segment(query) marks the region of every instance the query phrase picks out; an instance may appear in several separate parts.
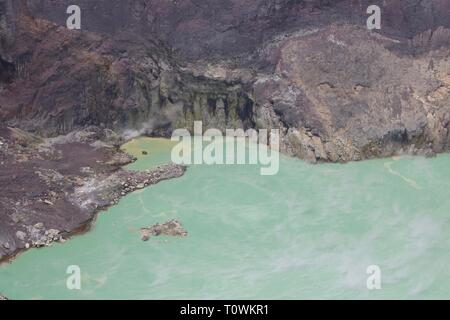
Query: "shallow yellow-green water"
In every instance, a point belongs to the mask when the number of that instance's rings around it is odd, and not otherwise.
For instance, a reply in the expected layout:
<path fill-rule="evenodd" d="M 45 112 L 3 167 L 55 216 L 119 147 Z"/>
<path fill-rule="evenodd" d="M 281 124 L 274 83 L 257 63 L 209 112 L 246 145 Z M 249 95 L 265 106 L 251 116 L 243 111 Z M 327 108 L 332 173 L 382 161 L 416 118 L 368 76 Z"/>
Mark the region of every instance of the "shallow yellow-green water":
<path fill-rule="evenodd" d="M 259 166 L 190 166 L 185 176 L 158 184 L 126 196 L 118 205 L 100 214 L 92 231 L 52 247 L 28 251 L 10 264 L 0 266 L 0 292 L 14 299 L 224 299 L 370 298 L 450 298 L 450 155 L 442 155 L 433 159 L 405 157 L 398 160 L 385 159 L 346 164 L 326 164 L 313 166 L 299 160 L 282 156 L 278 176 L 260 176 Z M 123 147 L 140 159 L 129 167 L 136 170 L 147 169 L 170 160 L 171 141 L 158 139 L 140 138 Z M 187 238 L 155 238 L 147 242 L 140 241 L 139 228 L 172 219 L 179 219 L 190 234 Z M 82 289 L 73 291 L 66 289 L 66 268 L 77 264 L 81 270 Z M 368 265 L 378 265 L 381 269 L 382 290 L 369 291 L 366 286 Z M 141 155 L 144 149 L 149 155 Z"/>

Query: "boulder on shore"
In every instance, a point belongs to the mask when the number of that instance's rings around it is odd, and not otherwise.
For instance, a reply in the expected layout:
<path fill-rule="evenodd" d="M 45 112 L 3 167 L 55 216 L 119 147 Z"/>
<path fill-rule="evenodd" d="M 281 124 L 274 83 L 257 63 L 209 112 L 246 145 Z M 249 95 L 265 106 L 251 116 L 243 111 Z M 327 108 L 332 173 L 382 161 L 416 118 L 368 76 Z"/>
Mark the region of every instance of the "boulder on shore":
<path fill-rule="evenodd" d="M 179 221 L 175 220 L 170 221 L 163 224 L 156 224 L 149 228 L 141 228 L 141 238 L 143 241 L 147 241 L 153 236 L 157 236 L 164 235 L 169 236 L 184 237 L 188 235 L 188 232 L 184 229 Z"/>

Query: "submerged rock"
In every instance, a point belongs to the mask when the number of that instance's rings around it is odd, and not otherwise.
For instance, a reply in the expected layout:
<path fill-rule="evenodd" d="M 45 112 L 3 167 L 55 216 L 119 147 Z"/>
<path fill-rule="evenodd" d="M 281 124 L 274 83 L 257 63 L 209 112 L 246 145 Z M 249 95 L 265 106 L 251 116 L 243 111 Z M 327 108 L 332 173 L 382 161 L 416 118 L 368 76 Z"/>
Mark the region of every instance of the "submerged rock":
<path fill-rule="evenodd" d="M 188 232 L 184 229 L 179 221 L 175 220 L 170 221 L 163 224 L 157 224 L 149 228 L 141 228 L 141 238 L 143 241 L 147 241 L 153 236 L 158 236 L 162 235 L 171 236 L 184 237 L 188 235 Z"/>

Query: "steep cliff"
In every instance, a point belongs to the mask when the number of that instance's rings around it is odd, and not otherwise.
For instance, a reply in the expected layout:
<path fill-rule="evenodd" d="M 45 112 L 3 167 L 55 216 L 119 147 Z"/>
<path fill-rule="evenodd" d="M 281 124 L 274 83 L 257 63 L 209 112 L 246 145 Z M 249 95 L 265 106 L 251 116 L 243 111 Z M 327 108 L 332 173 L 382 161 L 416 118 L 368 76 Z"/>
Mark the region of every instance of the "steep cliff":
<path fill-rule="evenodd" d="M 202 113 L 209 114 L 208 110 L 212 110 L 209 123 L 219 125 L 212 115 L 215 111 L 215 101 L 223 101 L 223 113 L 219 121 L 223 127 L 232 122 L 249 127 L 253 124 L 240 109 L 244 110 L 253 104 L 241 85 L 194 77 L 188 72 L 182 72 L 172 57 L 171 50 L 158 40 L 150 39 L 128 32 L 118 33 L 112 38 L 105 35 L 87 32 L 70 31 L 44 20 L 23 13 L 16 16 L 14 40 L 5 53 L 11 60 L 8 64 L 15 69 L 14 82 L 4 87 L 0 101 L 0 116 L 11 125 L 17 126 L 47 134 L 62 134 L 87 125 L 107 126 L 116 129 L 130 128 L 143 129 L 156 134 L 165 134 L 174 126 L 188 125 Z"/>
<path fill-rule="evenodd" d="M 130 30 L 161 39 L 180 52 L 180 58 L 190 60 L 202 58 L 228 58 L 247 54 L 258 48 L 266 41 L 272 41 L 273 37 L 294 31 L 327 26 L 336 23 L 343 23 L 361 26 L 365 26 L 367 17 L 366 10 L 371 5 L 379 5 L 382 9 L 383 18 L 382 35 L 410 38 L 428 30 L 434 30 L 439 26 L 450 27 L 450 3 L 446 0 L 317 0 L 212 0 L 205 1 L 191 0 L 170 1 L 162 0 L 81 0 L 77 2 L 83 11 L 83 25 L 86 30 L 113 34 L 126 30 Z M 64 0 L 29 0 L 31 11 L 37 15 L 46 18 L 63 25 L 66 19 L 65 10 L 74 1 Z"/>
<path fill-rule="evenodd" d="M 114 203 L 133 188 L 124 189 L 122 182 L 134 179 L 139 185 L 181 175 L 183 170 L 170 167 L 150 177 L 123 171 L 118 168 L 131 160 L 116 149 L 120 139 L 111 129 L 126 136 L 130 134 L 169 135 L 176 127 L 192 128 L 194 120 L 202 120 L 205 128 L 281 128 L 281 151 L 313 162 L 358 160 L 404 153 L 431 155 L 450 150 L 450 0 L 369 1 L 345 0 L 176 0 L 78 0 L 82 10 L 82 30 L 69 31 L 65 26 L 66 10 L 71 0 L 0 0 L 0 260 L 32 246 L 40 246 L 75 232 L 88 223 L 98 210 Z M 367 6 L 376 3 L 382 8 L 382 28 L 378 31 L 366 30 Z M 67 136 L 52 139 L 44 138 L 62 134 Z M 85 207 L 94 195 L 97 200 Z"/>
<path fill-rule="evenodd" d="M 192 126 L 193 120 L 203 120 L 205 127 L 229 128 L 242 127 L 280 127 L 283 132 L 282 151 L 313 161 L 346 161 L 389 155 L 402 152 L 432 154 L 450 149 L 448 132 L 450 76 L 449 50 L 450 46 L 450 2 L 445 0 L 371 1 L 280 0 L 176 1 L 142 0 L 78 1 L 82 11 L 82 31 L 69 31 L 64 26 L 69 1 L 23 0 L 21 8 L 12 4 L 14 23 L 9 21 L 8 44 L 2 54 L 2 82 L 0 101 L 0 117 L 9 124 L 49 135 L 66 133 L 90 124 L 120 130 L 131 129 L 141 133 L 167 135 L 175 128 Z M 382 27 L 380 31 L 366 30 L 366 9 L 371 4 L 379 4 L 382 9 Z M 12 1 L 3 0 L 7 7 Z"/>

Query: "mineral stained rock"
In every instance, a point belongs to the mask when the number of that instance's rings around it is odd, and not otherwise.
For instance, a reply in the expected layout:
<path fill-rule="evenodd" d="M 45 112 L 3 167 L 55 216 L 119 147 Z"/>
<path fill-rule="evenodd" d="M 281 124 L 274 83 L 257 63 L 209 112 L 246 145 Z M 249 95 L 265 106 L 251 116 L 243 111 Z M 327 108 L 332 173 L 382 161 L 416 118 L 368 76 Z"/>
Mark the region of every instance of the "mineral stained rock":
<path fill-rule="evenodd" d="M 149 228 L 141 228 L 141 238 L 143 241 L 147 241 L 153 236 L 159 236 L 161 235 L 179 237 L 184 237 L 188 235 L 188 232 L 184 229 L 179 221 L 175 220 L 170 221 L 162 224 L 157 224 Z"/>
<path fill-rule="evenodd" d="M 47 135 L 65 134 L 88 125 L 103 126 L 118 131 L 132 128 L 141 133 L 169 136 L 176 127 L 192 128 L 193 120 L 202 120 L 205 128 L 280 128 L 282 132 L 281 151 L 313 162 L 357 160 L 405 153 L 430 155 L 450 150 L 448 126 L 450 119 L 450 2 L 446 0 L 335 0 L 241 0 L 196 2 L 190 1 L 110 0 L 107 5 L 97 5 L 103 1 L 79 0 L 83 15 L 82 32 L 66 30 L 65 23 L 69 0 L 41 1 L 22 1 L 0 0 L 0 12 L 3 28 L 0 52 L 2 73 L 0 103 L 0 119 L 11 125 Z M 368 5 L 379 5 L 382 12 L 382 30 L 369 31 L 366 27 Z"/>
<path fill-rule="evenodd" d="M 133 160 L 117 150 L 122 134 L 129 131 L 156 136 L 169 136 L 176 127 L 192 129 L 194 121 L 201 120 L 204 128 L 281 129 L 280 151 L 313 162 L 341 162 L 393 155 L 402 153 L 431 155 L 450 150 L 450 3 L 446 0 L 217 0 L 203 1 L 129 0 L 78 0 L 82 13 L 82 31 L 68 30 L 65 25 L 69 0 L 0 0 L 0 258 L 34 245 L 30 235 L 37 223 L 44 223 L 45 228 L 61 231 L 61 236 L 89 221 L 97 210 L 118 202 L 121 196 L 161 180 L 183 175 L 185 168 L 174 166 L 161 168 L 155 172 L 129 173 L 119 167 Z M 380 5 L 382 16 L 382 29 L 370 31 L 366 27 L 368 5 Z"/>
<path fill-rule="evenodd" d="M 20 251 L 35 247 L 49 246 L 54 242 L 63 242 L 73 233 L 87 229 L 97 212 L 117 203 L 121 197 L 131 192 L 157 183 L 163 180 L 179 177 L 184 174 L 186 167 L 171 164 L 161 166 L 153 170 L 136 172 L 122 169 L 122 166 L 132 162 L 133 158 L 114 146 L 121 140 L 106 129 L 92 127 L 54 138 L 42 138 L 19 129 L 0 126 L 0 261 L 13 256 Z"/>

